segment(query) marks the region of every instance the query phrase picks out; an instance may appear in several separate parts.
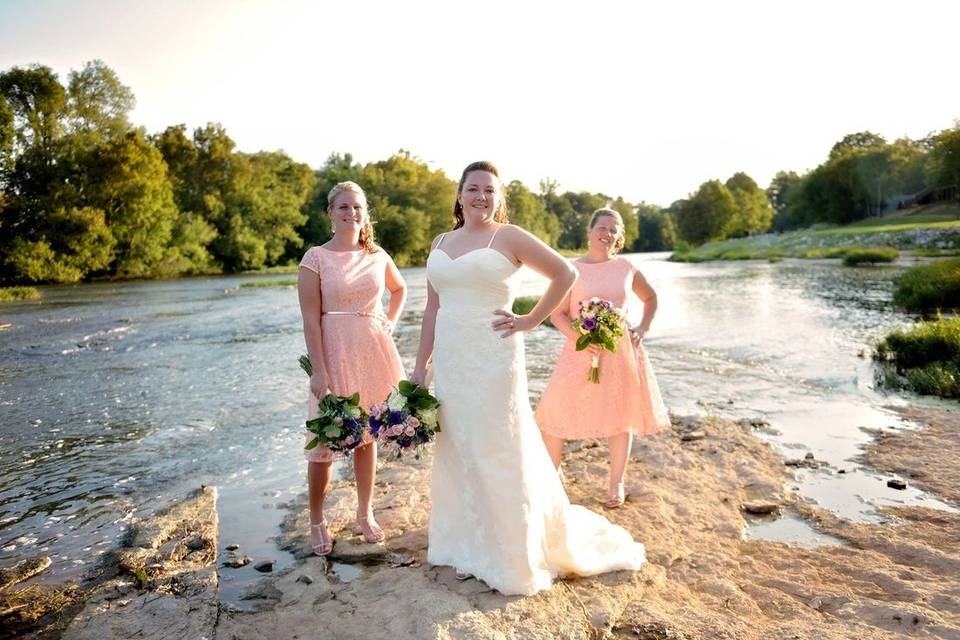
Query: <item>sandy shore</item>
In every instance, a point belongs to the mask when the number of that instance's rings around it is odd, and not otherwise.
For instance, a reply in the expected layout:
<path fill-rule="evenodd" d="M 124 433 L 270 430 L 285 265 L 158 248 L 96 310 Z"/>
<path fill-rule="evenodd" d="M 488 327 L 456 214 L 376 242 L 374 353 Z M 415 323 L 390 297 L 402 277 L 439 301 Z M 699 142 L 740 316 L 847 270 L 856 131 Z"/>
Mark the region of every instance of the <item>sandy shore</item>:
<path fill-rule="evenodd" d="M 621 509 L 606 513 L 647 545 L 649 562 L 642 570 L 559 582 L 550 591 L 531 597 L 504 597 L 477 580 L 456 581 L 452 569 L 426 564 L 429 461 L 384 464 L 378 479 L 377 516 L 390 537 L 385 545 L 366 545 L 351 524 L 356 498 L 349 482 L 334 483 L 327 510 L 337 542 L 330 560 L 309 556 L 305 497 L 289 507 L 281 544 L 303 559 L 297 567 L 266 577 L 248 597 L 257 611 L 237 611 L 216 602 L 216 563 L 208 553 L 217 546 L 204 523 L 216 517 L 210 500 L 201 494 L 170 514 L 166 526 L 139 537 L 116 576 L 100 583 L 62 635 L 68 638 L 332 638 L 336 639 L 467 638 L 585 638 L 876 639 L 896 637 L 960 638 L 960 515 L 918 507 L 884 509 L 887 524 L 853 524 L 786 495 L 783 484 L 790 470 L 747 422 L 689 418 L 660 435 L 637 441 L 628 477 L 629 500 Z M 923 430 L 882 435 L 863 452 L 864 463 L 918 484 L 956 505 L 960 496 L 960 415 L 911 408 L 909 417 L 925 425 Z M 746 508 L 791 510 L 838 543 L 812 549 L 743 538 Z M 599 511 L 606 475 L 606 449 L 599 443 L 572 446 L 564 465 L 571 500 Z M 149 587 L 142 589 L 134 576 L 138 568 L 149 567 Z"/>

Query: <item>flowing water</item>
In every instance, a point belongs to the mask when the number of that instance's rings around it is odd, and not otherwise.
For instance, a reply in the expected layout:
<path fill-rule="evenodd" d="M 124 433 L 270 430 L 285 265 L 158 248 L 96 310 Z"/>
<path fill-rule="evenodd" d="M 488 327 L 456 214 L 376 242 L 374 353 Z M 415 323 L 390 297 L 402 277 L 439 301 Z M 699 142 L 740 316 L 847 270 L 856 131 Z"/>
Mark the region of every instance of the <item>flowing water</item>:
<path fill-rule="evenodd" d="M 306 379 L 295 360 L 304 350 L 295 288 L 238 286 L 266 276 L 236 276 L 153 282 L 132 282 L 43 288 L 43 301 L 0 305 L 0 356 L 0 567 L 38 553 L 51 556 L 54 564 L 39 579 L 55 583 L 78 577 L 121 538 L 133 517 L 143 518 L 201 484 L 218 485 L 221 546 L 237 541 L 251 557 L 276 559 L 278 570 L 294 562 L 274 544 L 286 502 L 305 490 L 305 465 L 301 455 Z M 900 492 L 886 487 L 886 477 L 864 469 L 853 459 L 870 436 L 861 428 L 910 428 L 885 407 L 917 399 L 875 391 L 870 346 L 890 329 L 909 324 L 911 318 L 891 307 L 893 280 L 903 267 L 847 269 L 833 262 L 802 261 L 681 264 L 665 262 L 665 254 L 630 255 L 657 290 L 661 306 L 646 344 L 668 406 L 674 413 L 766 418 L 777 433 L 765 436 L 788 458 L 811 452 L 827 466 L 800 470 L 791 490 L 848 518 L 878 520 L 877 505 L 909 503 L 952 509 L 914 488 Z M 408 370 L 412 367 L 426 290 L 423 268 L 403 270 L 409 289 L 408 304 L 394 337 Z M 527 361 L 533 400 L 542 392 L 563 341 L 557 332 L 543 326 L 527 335 Z M 818 539 L 799 522 L 786 519 L 777 524 L 757 523 L 747 534 L 810 544 Z M 250 567 L 222 572 L 222 591 L 231 599 L 257 574 Z M 537 294 L 545 284 L 535 273 L 518 273 L 522 294 Z"/>

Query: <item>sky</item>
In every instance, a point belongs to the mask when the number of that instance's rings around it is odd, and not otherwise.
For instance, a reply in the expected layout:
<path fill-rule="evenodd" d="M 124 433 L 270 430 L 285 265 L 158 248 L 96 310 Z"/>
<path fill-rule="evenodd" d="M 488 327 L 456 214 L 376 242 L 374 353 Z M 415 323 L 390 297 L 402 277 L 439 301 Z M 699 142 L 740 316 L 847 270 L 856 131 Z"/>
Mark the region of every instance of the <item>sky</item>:
<path fill-rule="evenodd" d="M 590 191 L 663 205 L 688 195 L 704 181 L 746 171 L 764 188 L 779 169 L 803 173 L 824 161 L 832 144 L 848 133 L 869 130 L 891 139 L 916 138 L 951 126 L 960 116 L 960 88 L 956 67 L 960 1 L 767 0 L 763 2 L 525 1 L 270 1 L 0 0 L 0 71 L 37 62 L 51 67 L 65 84 L 69 71 L 101 58 L 137 96 L 131 120 L 151 133 L 182 122 L 189 128 L 221 122 L 242 152 L 282 149 L 295 159 L 318 168 L 332 152 L 349 153 L 360 162 L 378 161 L 403 148 L 456 179 L 465 165 L 477 159 L 494 160 L 505 180 L 519 179 L 535 191 L 543 178 L 558 181 L 561 190 Z"/>

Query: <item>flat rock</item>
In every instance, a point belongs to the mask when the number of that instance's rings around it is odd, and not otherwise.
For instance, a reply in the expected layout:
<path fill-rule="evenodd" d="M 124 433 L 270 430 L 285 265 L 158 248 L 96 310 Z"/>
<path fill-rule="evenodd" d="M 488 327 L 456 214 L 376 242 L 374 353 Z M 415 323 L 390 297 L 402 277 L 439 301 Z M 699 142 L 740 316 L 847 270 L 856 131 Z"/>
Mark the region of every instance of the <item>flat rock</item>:
<path fill-rule="evenodd" d="M 231 553 L 226 557 L 222 563 L 222 566 L 233 568 L 239 568 L 245 566 L 253 561 L 250 556 L 241 554 Z"/>
<path fill-rule="evenodd" d="M 254 565 L 254 569 L 260 572 L 267 573 L 273 570 L 274 560 L 264 560 L 259 562 Z"/>
<path fill-rule="evenodd" d="M 681 435 L 681 440 L 685 442 L 695 441 L 705 439 L 707 436 L 706 432 L 698 429 L 687 432 Z"/>
<path fill-rule="evenodd" d="M 890 479 L 885 483 L 889 487 L 898 490 L 904 490 L 907 488 L 907 484 L 904 480 L 893 478 L 895 479 Z"/>
<path fill-rule="evenodd" d="M 742 508 L 745 512 L 756 515 L 766 515 L 778 512 L 780 508 L 780 503 L 769 501 L 751 501 L 743 503 Z"/>

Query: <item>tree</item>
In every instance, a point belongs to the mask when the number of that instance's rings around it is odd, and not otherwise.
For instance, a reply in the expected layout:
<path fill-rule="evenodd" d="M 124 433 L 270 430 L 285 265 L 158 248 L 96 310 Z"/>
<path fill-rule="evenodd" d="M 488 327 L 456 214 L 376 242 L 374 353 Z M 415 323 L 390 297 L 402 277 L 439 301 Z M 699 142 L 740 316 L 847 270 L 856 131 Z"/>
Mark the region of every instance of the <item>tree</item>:
<path fill-rule="evenodd" d="M 672 216 L 654 205 L 641 202 L 636 209 L 638 220 L 638 236 L 632 247 L 633 251 L 641 252 L 664 251 L 673 249 L 676 242 L 676 227 Z"/>
<path fill-rule="evenodd" d="M 33 65 L 26 68 L 14 67 L 0 75 L 0 90 L 13 114 L 15 139 L 20 151 L 32 145 L 47 147 L 60 137 L 63 131 L 62 118 L 66 109 L 66 93 L 54 72 L 47 66 Z"/>
<path fill-rule="evenodd" d="M 506 188 L 509 213 L 511 222 L 531 232 L 546 243 L 551 245 L 555 244 L 560 234 L 560 224 L 555 215 L 547 211 L 542 199 L 519 181 L 514 180 Z"/>
<path fill-rule="evenodd" d="M 779 232 L 799 227 L 800 223 L 791 204 L 791 195 L 798 187 L 801 181 L 800 175 L 792 171 L 779 171 L 774 177 L 766 191 L 767 197 L 774 211 L 772 225 L 775 230 Z"/>
<path fill-rule="evenodd" d="M 71 71 L 67 90 L 68 104 L 67 102 L 68 120 L 71 132 L 98 139 L 103 139 L 126 134 L 132 127 L 127 116 L 135 105 L 135 99 L 131 90 L 121 83 L 117 74 L 100 60 L 95 60 L 87 63 L 81 71 Z"/>
<path fill-rule="evenodd" d="M 941 188 L 956 187 L 960 190 L 960 121 L 953 128 L 945 130 L 935 136 L 926 167 L 926 174 L 929 185 L 934 188 Z"/>
<path fill-rule="evenodd" d="M 882 147 L 886 145 L 886 140 L 881 136 L 868 131 L 864 131 L 846 135 L 832 147 L 829 155 L 829 159 L 833 159 L 841 156 L 851 151 L 861 151 L 878 147 Z"/>
<path fill-rule="evenodd" d="M 696 193 L 678 203 L 676 219 L 679 234 L 683 240 L 696 245 L 723 238 L 726 230 L 735 216 L 737 208 L 736 201 L 728 188 L 717 180 L 711 180 L 702 184 Z"/>
<path fill-rule="evenodd" d="M 770 228 L 773 218 L 773 211 L 766 194 L 751 177 L 742 172 L 738 172 L 728 179 L 725 185 L 730 191 L 736 203 L 736 212 L 724 236 L 729 237 L 740 237 L 754 233 L 765 232 Z"/>
<path fill-rule="evenodd" d="M 624 247 L 628 249 L 633 246 L 637 239 L 639 233 L 638 224 L 638 219 L 635 207 L 625 201 L 622 197 L 618 196 L 614 201 L 609 204 L 610 208 L 620 213 L 624 226 Z"/>

